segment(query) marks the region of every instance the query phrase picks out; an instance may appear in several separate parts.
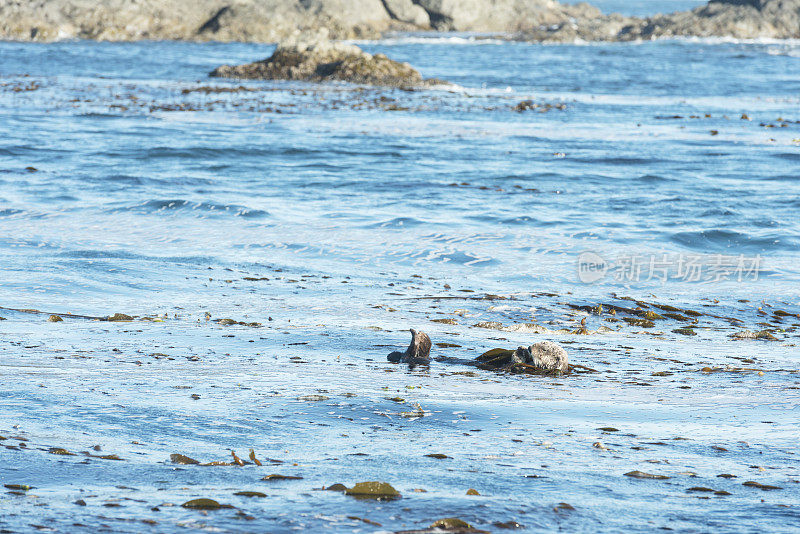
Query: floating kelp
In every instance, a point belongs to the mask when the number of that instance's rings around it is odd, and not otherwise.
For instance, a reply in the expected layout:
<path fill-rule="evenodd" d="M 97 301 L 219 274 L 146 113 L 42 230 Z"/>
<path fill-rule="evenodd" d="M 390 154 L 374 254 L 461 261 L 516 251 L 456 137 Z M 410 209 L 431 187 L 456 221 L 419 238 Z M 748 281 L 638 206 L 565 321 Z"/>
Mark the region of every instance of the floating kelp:
<path fill-rule="evenodd" d="M 262 465 L 261 461 L 257 459 L 256 455 L 255 454 L 254 449 L 251 448 L 249 451 L 249 458 L 255 465 L 260 466 Z"/>

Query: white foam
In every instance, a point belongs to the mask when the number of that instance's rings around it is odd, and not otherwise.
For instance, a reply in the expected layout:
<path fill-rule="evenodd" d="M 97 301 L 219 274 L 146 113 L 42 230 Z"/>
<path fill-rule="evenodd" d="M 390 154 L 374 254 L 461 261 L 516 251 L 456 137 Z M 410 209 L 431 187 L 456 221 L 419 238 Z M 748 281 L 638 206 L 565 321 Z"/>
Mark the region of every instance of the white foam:
<path fill-rule="evenodd" d="M 496 33 L 491 36 L 469 35 L 458 35 L 433 33 L 429 36 L 417 35 L 403 35 L 391 36 L 377 40 L 350 40 L 345 42 L 358 45 L 407 45 L 412 44 L 449 45 L 497 45 L 512 44 L 516 42 L 506 39 L 498 38 Z"/>

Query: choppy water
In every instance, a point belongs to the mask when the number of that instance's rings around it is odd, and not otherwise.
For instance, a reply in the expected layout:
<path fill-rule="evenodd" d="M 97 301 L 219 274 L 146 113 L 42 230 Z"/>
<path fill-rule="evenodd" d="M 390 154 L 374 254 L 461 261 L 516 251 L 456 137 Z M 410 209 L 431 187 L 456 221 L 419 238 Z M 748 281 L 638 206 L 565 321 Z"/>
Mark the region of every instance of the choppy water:
<path fill-rule="evenodd" d="M 2 528 L 23 532 L 35 525 L 60 531 L 221 529 L 225 531 L 390 531 L 423 527 L 452 515 L 494 532 L 497 522 L 517 521 L 529 531 L 785 530 L 798 520 L 798 287 L 800 267 L 800 44 L 793 42 L 662 41 L 646 43 L 546 46 L 455 36 L 403 37 L 361 44 L 458 86 L 415 92 L 269 82 L 234 83 L 207 78 L 212 67 L 267 57 L 272 47 L 241 44 L 137 43 L 0 44 L 0 306 L 46 313 L 1 310 L 0 427 L 3 484 L 30 484 L 37 489 L 3 498 Z M 384 354 L 407 343 L 409 327 L 423 328 L 439 343 L 433 355 L 469 359 L 492 347 L 512 347 L 547 337 L 564 343 L 575 362 L 601 371 L 557 379 L 497 375 L 456 363 L 435 360 L 429 371 L 386 365 Z M 611 294 L 703 311 L 693 338 L 672 332 L 684 324 L 666 319 L 645 331 L 575 307 L 620 301 Z M 393 503 L 362 502 L 314 487 L 376 479 L 391 482 L 405 497 Z M 176 451 L 209 462 L 251 449 L 284 462 L 270 467 L 176 467 L 167 460 Z M 481 320 L 575 328 L 583 317 L 591 330 L 606 325 L 615 331 L 590 336 L 529 334 L 473 327 Z M 611 264 L 597 283 L 582 284 L 576 262 L 588 250 Z M 110 323 L 67 317 L 60 323 L 45 322 L 50 312 L 102 316 L 120 312 L 160 320 Z M 174 506 L 195 497 L 210 497 L 238 508 L 203 514 Z M 770 327 L 779 341 L 731 341 L 730 332 Z M 47 454 L 49 447 L 121 456 L 124 461 Z M 669 481 L 634 480 L 622 474 L 634 470 L 666 474 Z M 301 481 L 261 482 L 271 472 L 305 477 Z M 701 282 L 686 281 L 688 260 L 700 265 Z M 398 416 L 418 402 L 428 412 L 419 419 Z M 220 317 L 263 324 L 257 328 L 215 323 Z M 741 485 L 748 479 L 783 488 L 769 492 Z M 234 496 L 239 489 L 264 491 L 263 500 Z M 525 99 L 541 107 L 519 113 L 512 108 Z M 701 486 L 733 494 L 716 495 L 686 490 Z M 246 92 L 197 91 L 245 85 Z M 626 259 L 642 263 L 637 275 L 625 269 Z M 740 268 L 758 262 L 758 279 Z"/>

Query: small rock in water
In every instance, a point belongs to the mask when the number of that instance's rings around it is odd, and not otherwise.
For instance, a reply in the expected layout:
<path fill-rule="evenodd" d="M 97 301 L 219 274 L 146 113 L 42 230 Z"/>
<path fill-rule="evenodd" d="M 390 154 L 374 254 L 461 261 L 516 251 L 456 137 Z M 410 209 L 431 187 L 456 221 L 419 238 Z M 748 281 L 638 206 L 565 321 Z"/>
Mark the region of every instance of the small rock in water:
<path fill-rule="evenodd" d="M 431 524 L 427 530 L 413 532 L 445 532 L 469 534 L 467 533 L 477 534 L 487 532 L 482 530 L 475 529 L 472 525 L 458 518 L 452 517 L 439 520 Z"/>
<path fill-rule="evenodd" d="M 335 42 L 330 40 L 326 31 L 323 30 L 316 34 L 311 33 L 299 34 L 279 43 L 272 56 L 264 60 L 248 64 L 235 66 L 223 65 L 212 71 L 211 76 L 244 79 L 265 79 L 300 80 L 317 82 L 334 80 L 362 84 L 397 87 L 410 87 L 433 85 L 438 82 L 423 79 L 419 72 L 407 63 L 401 63 L 390 59 L 382 54 L 369 54 L 354 45 Z"/>
<path fill-rule="evenodd" d="M 496 522 L 492 524 L 499 529 L 504 529 L 508 530 L 515 529 L 519 529 L 523 528 L 523 525 L 515 521 L 509 521 L 505 522 Z"/>
<path fill-rule="evenodd" d="M 427 364 L 430 360 L 430 352 L 432 344 L 430 339 L 426 333 L 411 329 L 412 339 L 411 343 L 404 353 L 396 351 L 388 355 L 387 361 L 394 363 Z"/>
<path fill-rule="evenodd" d="M 257 497 L 260 498 L 265 498 L 267 495 L 261 492 L 253 491 L 238 491 L 240 492 L 235 492 L 234 495 L 239 496 L 241 496 L 251 498 Z"/>
<path fill-rule="evenodd" d="M 640 479 L 661 480 L 665 480 L 671 478 L 664 475 L 652 474 L 640 471 L 632 471 L 624 474 L 624 476 Z"/>
<path fill-rule="evenodd" d="M 782 489 L 781 487 L 769 485 L 762 484 L 758 482 L 752 481 L 748 481 L 743 483 L 744 486 L 752 487 L 760 489 L 765 491 Z"/>
<path fill-rule="evenodd" d="M 476 490 L 471 488 L 467 490 L 466 495 L 469 496 L 480 496 L 480 493 Z"/>
<path fill-rule="evenodd" d="M 277 474 L 271 474 L 260 479 L 265 481 L 288 480 L 301 480 L 304 478 L 300 476 L 293 476 Z"/>
<path fill-rule="evenodd" d="M 75 456 L 75 453 L 73 453 L 63 448 L 57 447 L 53 447 L 47 450 L 50 454 L 60 455 L 71 456 Z"/>
<path fill-rule="evenodd" d="M 757 331 L 759 332 L 753 332 L 748 330 L 744 330 L 739 332 L 734 333 L 729 336 L 733 339 L 741 340 L 748 339 L 774 340 L 778 340 L 772 333 L 767 330 Z"/>
<path fill-rule="evenodd" d="M 115 314 L 106 318 L 107 321 L 114 322 L 120 322 L 133 321 L 133 317 L 129 315 L 121 313 L 115 313 Z"/>
<path fill-rule="evenodd" d="M 388 483 L 375 481 L 356 483 L 353 487 L 346 490 L 344 494 L 361 499 L 390 500 L 400 498 L 401 494 Z"/>
<path fill-rule="evenodd" d="M 49 322 L 62 322 L 63 320 L 60 316 L 56 315 L 50 315 L 48 319 Z"/>
<path fill-rule="evenodd" d="M 461 529 L 469 529 L 474 528 L 470 524 L 458 518 L 444 518 L 446 519 L 441 519 L 431 524 L 430 528 L 437 528 L 446 530 Z"/>
<path fill-rule="evenodd" d="M 201 510 L 214 510 L 224 508 L 232 508 L 232 506 L 230 505 L 221 504 L 213 499 L 205 498 L 199 498 L 184 502 L 181 506 L 185 508 Z"/>
<path fill-rule="evenodd" d="M 183 465 L 193 465 L 201 463 L 194 459 L 184 455 L 176 453 L 170 455 L 170 462 Z"/>

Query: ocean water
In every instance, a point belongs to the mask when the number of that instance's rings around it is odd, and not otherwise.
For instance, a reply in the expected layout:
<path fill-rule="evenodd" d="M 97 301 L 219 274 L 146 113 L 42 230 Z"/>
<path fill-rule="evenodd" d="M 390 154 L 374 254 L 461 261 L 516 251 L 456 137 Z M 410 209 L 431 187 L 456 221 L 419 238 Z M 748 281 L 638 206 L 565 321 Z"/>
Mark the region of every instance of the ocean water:
<path fill-rule="evenodd" d="M 219 532 L 389 532 L 422 528 L 453 515 L 492 533 L 517 522 L 523 531 L 790 531 L 800 516 L 800 465 L 797 454 L 800 227 L 800 43 L 789 41 L 674 40 L 617 44 L 539 45 L 460 35 L 406 36 L 359 44 L 453 84 L 412 91 L 282 82 L 238 82 L 208 78 L 213 67 L 268 57 L 271 45 L 206 43 L 0 43 L 0 363 L 0 482 L 34 486 L 27 491 L 7 487 L 0 524 L 7 531 Z M 562 342 L 574 363 L 593 369 L 558 378 L 501 374 L 469 365 L 474 357 L 491 348 L 513 348 L 545 339 Z M 409 328 L 425 329 L 436 343 L 429 369 L 386 364 L 384 355 L 407 344 Z M 319 487 L 385 480 L 404 495 L 394 502 L 360 501 Z M 173 465 L 169 454 L 180 453 L 207 462 L 246 458 L 251 447 L 264 466 Z M 179 504 L 203 496 L 234 507 L 203 513 Z M 773 341 L 731 339 L 742 330 L 772 332 Z M 645 481 L 623 475 L 636 470 L 670 477 Z M 300 480 L 261 480 L 272 473 L 304 477 Z M 134 321 L 99 321 L 115 313 L 131 315 Z M 648 311 L 659 315 L 652 326 L 637 321 Z M 262 492 L 265 497 L 235 495 L 242 490 Z"/>
<path fill-rule="evenodd" d="M 591 3 L 597 7 L 604 13 L 619 13 L 624 15 L 644 17 L 659 13 L 671 13 L 677 11 L 683 11 L 690 10 L 705 4 L 702 0 L 604 0 L 599 0 Z M 569 3 L 579 3 L 577 2 L 566 2 Z"/>

